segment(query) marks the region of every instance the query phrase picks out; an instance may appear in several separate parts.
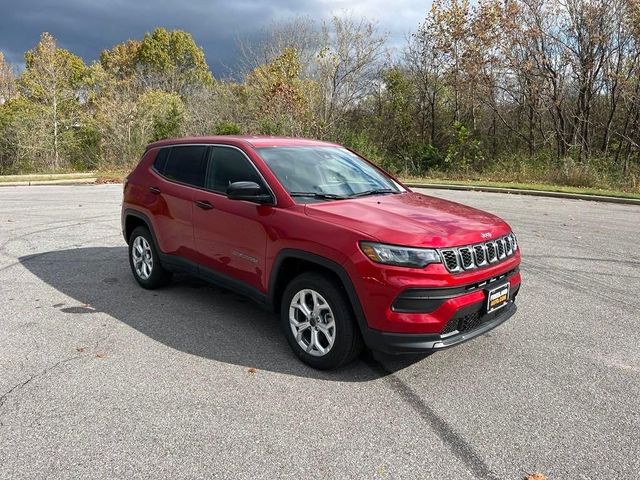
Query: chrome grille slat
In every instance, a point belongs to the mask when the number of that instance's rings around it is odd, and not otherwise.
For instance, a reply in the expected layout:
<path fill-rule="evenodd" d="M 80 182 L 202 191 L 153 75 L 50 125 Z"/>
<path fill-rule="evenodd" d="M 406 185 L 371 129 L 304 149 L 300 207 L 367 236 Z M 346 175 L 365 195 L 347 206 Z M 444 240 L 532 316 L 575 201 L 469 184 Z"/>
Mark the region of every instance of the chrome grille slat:
<path fill-rule="evenodd" d="M 492 264 L 514 255 L 518 248 L 516 237 L 512 232 L 507 235 L 493 240 L 478 244 L 453 248 L 443 249 L 439 250 L 443 263 L 449 272 L 454 273 L 471 270 Z"/>
<path fill-rule="evenodd" d="M 486 264 L 487 262 L 486 249 L 485 245 L 481 244 L 477 245 L 474 245 L 473 250 L 474 252 L 475 262 L 477 266 L 482 266 Z"/>
<path fill-rule="evenodd" d="M 495 242 L 486 242 L 485 246 L 486 246 L 488 256 L 488 260 L 491 264 L 498 260 L 497 259 L 497 252 L 495 244 Z"/>
<path fill-rule="evenodd" d="M 458 259 L 458 253 L 454 249 L 450 250 L 441 250 L 441 254 L 443 258 L 444 263 L 447 269 L 451 272 L 455 272 L 460 271 L 460 267 Z"/>
<path fill-rule="evenodd" d="M 506 252 L 508 256 L 512 254 L 513 252 L 510 235 L 509 235 L 505 237 L 504 238 L 506 248 Z"/>
<path fill-rule="evenodd" d="M 475 266 L 471 249 L 467 247 L 463 247 L 458 249 L 460 261 L 461 265 L 463 269 L 468 270 L 474 268 Z"/>

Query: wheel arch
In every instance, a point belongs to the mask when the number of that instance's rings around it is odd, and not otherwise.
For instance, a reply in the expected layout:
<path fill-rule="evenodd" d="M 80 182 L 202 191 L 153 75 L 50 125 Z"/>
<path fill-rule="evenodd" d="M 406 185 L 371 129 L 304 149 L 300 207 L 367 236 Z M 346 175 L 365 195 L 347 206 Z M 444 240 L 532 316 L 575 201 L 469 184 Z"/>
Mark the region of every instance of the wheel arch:
<path fill-rule="evenodd" d="M 162 253 L 159 248 L 156 234 L 151 221 L 144 213 L 131 209 L 126 209 L 123 216 L 123 235 L 127 244 L 129 243 L 129 239 L 134 229 L 140 226 L 146 227 L 150 233 L 157 252 Z"/>
<path fill-rule="evenodd" d="M 302 250 L 292 249 L 283 249 L 278 253 L 271 270 L 268 293 L 268 302 L 271 309 L 275 312 L 279 312 L 283 293 L 288 283 L 299 274 L 309 270 L 327 274 L 337 280 L 343 287 L 357 321 L 360 331 L 364 333 L 367 326 L 365 315 L 353 284 L 346 270 L 338 263 L 328 258 Z"/>

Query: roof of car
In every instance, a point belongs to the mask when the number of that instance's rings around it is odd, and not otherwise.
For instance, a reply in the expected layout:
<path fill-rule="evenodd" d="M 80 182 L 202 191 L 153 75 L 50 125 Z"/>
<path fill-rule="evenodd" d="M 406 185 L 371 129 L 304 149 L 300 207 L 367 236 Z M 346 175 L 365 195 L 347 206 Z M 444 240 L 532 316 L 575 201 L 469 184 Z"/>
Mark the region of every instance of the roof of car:
<path fill-rule="evenodd" d="M 264 147 L 306 146 L 336 146 L 336 144 L 313 139 L 289 137 L 267 136 L 242 136 L 221 135 L 217 136 L 209 136 L 187 137 L 168 139 L 162 140 L 149 144 L 147 148 L 152 148 L 183 144 L 217 144 L 215 143 L 236 145 L 240 143 L 244 144 L 248 144 L 255 148 Z"/>

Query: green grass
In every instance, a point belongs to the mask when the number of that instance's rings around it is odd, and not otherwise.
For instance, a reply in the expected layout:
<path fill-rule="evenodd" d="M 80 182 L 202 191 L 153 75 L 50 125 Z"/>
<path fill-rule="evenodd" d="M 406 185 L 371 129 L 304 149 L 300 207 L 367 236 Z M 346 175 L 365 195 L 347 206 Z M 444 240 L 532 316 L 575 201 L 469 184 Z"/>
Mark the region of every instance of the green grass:
<path fill-rule="evenodd" d="M 623 198 L 640 199 L 640 194 L 608 189 L 602 189 L 587 187 L 578 187 L 538 183 L 502 182 L 467 180 L 455 180 L 435 178 L 424 178 L 412 177 L 402 179 L 402 181 L 408 184 L 415 183 L 470 186 L 504 188 L 510 188 L 526 190 L 545 191 L 588 195 L 601 196 L 607 196 Z"/>

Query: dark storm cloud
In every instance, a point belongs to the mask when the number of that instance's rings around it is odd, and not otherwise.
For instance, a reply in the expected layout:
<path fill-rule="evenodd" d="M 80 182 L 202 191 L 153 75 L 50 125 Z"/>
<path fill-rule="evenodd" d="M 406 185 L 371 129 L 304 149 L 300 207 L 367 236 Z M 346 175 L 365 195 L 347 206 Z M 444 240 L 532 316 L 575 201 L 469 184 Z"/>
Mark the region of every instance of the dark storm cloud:
<path fill-rule="evenodd" d="M 18 1 L 0 0 L 0 47 L 9 61 L 15 64 L 22 64 L 24 52 L 34 46 L 43 31 L 49 31 L 58 41 L 59 45 L 81 56 L 87 61 L 97 59 L 101 50 L 131 38 L 140 38 L 146 33 L 159 25 L 169 29 L 182 29 L 191 33 L 197 44 L 204 48 L 208 62 L 216 76 L 226 76 L 238 60 L 237 38 L 256 38 L 273 22 L 301 15 L 316 19 L 327 18 L 335 8 L 349 8 L 354 15 L 365 15 L 379 20 L 381 28 L 398 37 L 404 35 L 418 23 L 427 6 L 424 2 L 408 1 L 409 8 L 395 9 L 393 18 L 379 18 L 385 15 L 386 2 L 370 1 L 354 1 L 349 4 L 338 0 L 277 0 L 263 1 L 251 0 L 227 1 L 185 0 L 137 1 L 113 0 L 100 2 L 93 0 L 36 0 Z"/>

